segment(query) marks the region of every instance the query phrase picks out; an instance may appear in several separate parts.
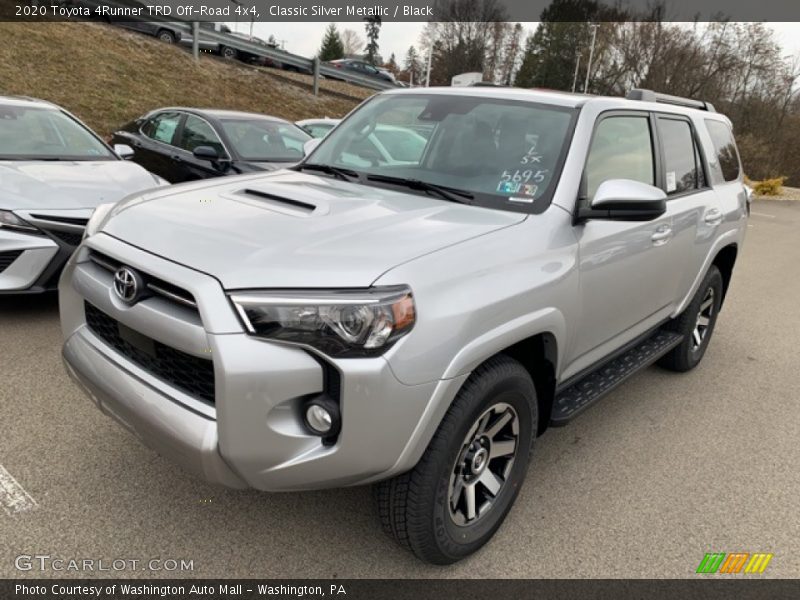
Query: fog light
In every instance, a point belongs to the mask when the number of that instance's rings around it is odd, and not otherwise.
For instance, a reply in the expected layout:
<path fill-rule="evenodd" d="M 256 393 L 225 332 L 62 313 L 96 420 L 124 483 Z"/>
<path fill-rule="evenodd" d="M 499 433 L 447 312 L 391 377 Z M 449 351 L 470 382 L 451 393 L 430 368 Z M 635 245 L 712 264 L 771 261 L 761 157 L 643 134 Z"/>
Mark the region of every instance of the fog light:
<path fill-rule="evenodd" d="M 322 437 L 331 438 L 338 434 L 341 425 L 338 406 L 334 401 L 325 396 L 320 396 L 307 403 L 303 414 L 306 427 L 314 434 Z"/>

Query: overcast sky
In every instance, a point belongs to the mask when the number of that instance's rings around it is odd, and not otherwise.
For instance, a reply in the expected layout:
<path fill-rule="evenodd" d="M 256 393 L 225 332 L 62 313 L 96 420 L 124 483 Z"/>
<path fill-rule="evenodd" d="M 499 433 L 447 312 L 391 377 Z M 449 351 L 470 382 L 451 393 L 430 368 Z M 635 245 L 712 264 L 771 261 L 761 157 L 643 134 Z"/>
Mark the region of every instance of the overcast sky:
<path fill-rule="evenodd" d="M 284 46 L 287 51 L 311 58 L 318 51 L 327 23 L 276 22 L 270 23 L 256 22 L 254 26 L 254 34 L 266 40 L 272 33 L 279 41 L 283 40 Z M 411 45 L 419 46 L 419 37 L 426 23 L 415 23 L 385 22 L 382 26 L 379 41 L 381 55 L 387 60 L 393 52 L 401 64 L 407 50 Z M 800 22 L 784 22 L 782 23 L 770 23 L 788 54 L 797 55 L 800 51 Z M 337 23 L 339 30 L 352 29 L 358 32 L 362 39 L 365 37 L 363 24 L 358 22 Z M 232 28 L 243 33 L 249 33 L 250 23 L 228 23 Z M 522 23 L 528 32 L 532 32 L 536 27 L 536 23 Z"/>

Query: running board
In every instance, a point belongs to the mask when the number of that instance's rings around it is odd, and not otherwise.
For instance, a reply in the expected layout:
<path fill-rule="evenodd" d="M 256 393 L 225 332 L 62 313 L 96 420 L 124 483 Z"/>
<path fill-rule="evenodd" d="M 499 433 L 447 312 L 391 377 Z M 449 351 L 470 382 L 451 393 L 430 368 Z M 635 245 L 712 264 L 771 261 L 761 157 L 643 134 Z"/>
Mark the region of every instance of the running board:
<path fill-rule="evenodd" d="M 568 387 L 556 393 L 550 424 L 554 426 L 565 425 L 573 418 L 637 372 L 649 366 L 683 341 L 683 336 L 674 332 L 658 329 L 653 335 L 624 353 L 603 365 Z"/>

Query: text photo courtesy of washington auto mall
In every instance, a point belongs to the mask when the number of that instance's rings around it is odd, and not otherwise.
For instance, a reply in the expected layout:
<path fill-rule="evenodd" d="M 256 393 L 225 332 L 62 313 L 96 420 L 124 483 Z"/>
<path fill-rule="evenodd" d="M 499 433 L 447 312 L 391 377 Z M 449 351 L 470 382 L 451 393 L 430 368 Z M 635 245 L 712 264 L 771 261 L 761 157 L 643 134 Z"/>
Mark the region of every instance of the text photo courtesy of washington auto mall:
<path fill-rule="evenodd" d="M 0 0 L 0 598 L 367 598 L 800 598 L 800 310 L 800 24 L 795 3 L 706 0 L 332 0 Z"/>

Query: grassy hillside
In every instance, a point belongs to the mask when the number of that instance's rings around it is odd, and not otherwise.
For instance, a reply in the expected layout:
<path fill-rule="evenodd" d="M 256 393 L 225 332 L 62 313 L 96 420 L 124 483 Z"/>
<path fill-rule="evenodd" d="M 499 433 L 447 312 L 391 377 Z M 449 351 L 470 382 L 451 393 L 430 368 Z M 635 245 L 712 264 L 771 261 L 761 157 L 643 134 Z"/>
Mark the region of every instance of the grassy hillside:
<path fill-rule="evenodd" d="M 0 30 L 0 94 L 27 95 L 52 101 L 72 111 L 104 137 L 124 123 L 154 108 L 178 105 L 196 107 L 234 109 L 270 114 L 291 120 L 324 116 L 337 117 L 343 115 L 371 93 L 367 90 L 335 82 L 324 82 L 323 89 L 336 90 L 336 95 L 323 91 L 317 98 L 301 84 L 281 76 L 285 72 L 251 68 L 237 62 L 228 62 L 212 56 L 202 56 L 198 63 L 185 50 L 160 43 L 154 38 L 98 23 L 17 23 L 1 22 Z"/>

